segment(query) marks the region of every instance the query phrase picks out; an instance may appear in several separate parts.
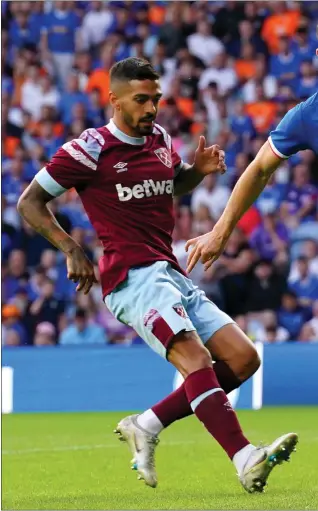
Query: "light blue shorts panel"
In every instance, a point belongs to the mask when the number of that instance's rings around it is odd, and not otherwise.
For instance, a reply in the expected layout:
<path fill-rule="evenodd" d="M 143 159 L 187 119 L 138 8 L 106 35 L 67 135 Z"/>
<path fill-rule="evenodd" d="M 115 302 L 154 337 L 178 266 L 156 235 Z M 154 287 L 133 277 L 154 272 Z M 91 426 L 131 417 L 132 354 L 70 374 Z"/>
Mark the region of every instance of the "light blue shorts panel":
<path fill-rule="evenodd" d="M 172 268 L 170 264 L 164 261 L 159 261 L 149 266 L 130 270 L 127 279 L 105 298 L 105 304 L 118 320 L 134 328 L 150 347 L 160 355 L 166 358 L 166 351 L 169 344 L 174 335 L 183 330 L 190 331 L 197 330 L 198 334 L 204 343 L 217 331 L 225 325 L 234 321 L 222 311 L 206 297 L 205 293 L 193 285 L 192 281 Z"/>

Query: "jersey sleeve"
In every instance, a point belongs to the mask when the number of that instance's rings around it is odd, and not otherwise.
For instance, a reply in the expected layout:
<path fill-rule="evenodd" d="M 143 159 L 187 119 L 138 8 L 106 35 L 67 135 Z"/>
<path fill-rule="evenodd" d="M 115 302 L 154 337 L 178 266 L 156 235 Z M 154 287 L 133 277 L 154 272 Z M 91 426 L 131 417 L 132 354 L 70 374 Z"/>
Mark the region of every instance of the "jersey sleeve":
<path fill-rule="evenodd" d="M 88 129 L 78 138 L 66 143 L 60 148 L 46 167 L 39 171 L 35 178 L 42 188 L 46 190 L 51 195 L 56 197 L 62 194 L 67 190 L 71 188 L 81 188 L 87 186 L 96 174 L 100 155 L 105 143 L 103 136 L 95 129 Z"/>
<path fill-rule="evenodd" d="M 268 140 L 273 151 L 279 158 L 286 159 L 301 150 L 304 150 L 308 148 L 308 144 L 306 142 L 306 132 L 304 124 L 302 106 L 303 108 L 303 103 L 299 104 L 287 112 L 287 113 L 278 125 L 276 129 L 271 132 Z"/>

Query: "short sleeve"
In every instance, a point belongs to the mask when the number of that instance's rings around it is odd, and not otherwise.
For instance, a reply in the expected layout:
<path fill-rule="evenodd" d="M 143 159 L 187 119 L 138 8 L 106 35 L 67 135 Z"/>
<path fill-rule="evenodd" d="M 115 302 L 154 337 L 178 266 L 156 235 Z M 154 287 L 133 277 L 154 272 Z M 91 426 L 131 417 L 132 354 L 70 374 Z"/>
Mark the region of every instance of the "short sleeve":
<path fill-rule="evenodd" d="M 303 125 L 302 108 L 303 102 L 290 110 L 284 117 L 278 125 L 276 129 L 271 132 L 268 140 L 273 151 L 279 158 L 287 159 L 288 158 L 299 151 L 307 149 L 308 145 L 305 140 L 306 138 L 306 133 Z"/>
<path fill-rule="evenodd" d="M 53 157 L 49 164 L 38 173 L 35 177 L 36 181 L 51 195 L 56 197 L 62 194 L 67 190 L 71 188 L 75 188 L 79 189 L 87 186 L 96 174 L 99 157 L 104 146 L 105 141 L 102 135 L 95 129 L 88 129 L 78 138 L 64 144 Z"/>

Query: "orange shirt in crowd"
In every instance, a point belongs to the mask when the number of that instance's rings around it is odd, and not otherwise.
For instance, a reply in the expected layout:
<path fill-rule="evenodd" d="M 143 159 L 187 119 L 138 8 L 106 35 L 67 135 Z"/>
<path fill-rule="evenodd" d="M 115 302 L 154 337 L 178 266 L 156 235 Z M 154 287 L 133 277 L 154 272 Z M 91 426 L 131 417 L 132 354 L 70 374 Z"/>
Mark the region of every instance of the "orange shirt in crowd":
<path fill-rule="evenodd" d="M 154 25 L 160 26 L 161 25 L 165 22 L 166 9 L 164 6 L 154 5 L 153 6 L 150 2 L 149 13 L 149 22 Z"/>
<path fill-rule="evenodd" d="M 109 93 L 110 80 L 109 77 L 109 72 L 101 68 L 100 68 L 93 71 L 89 78 L 86 90 L 87 94 L 91 92 L 95 89 L 99 89 L 101 96 L 101 100 L 102 106 L 108 105 L 109 99 L 108 95 Z"/>
<path fill-rule="evenodd" d="M 298 26 L 300 18 L 300 11 L 288 11 L 284 13 L 272 15 L 265 19 L 261 34 L 262 37 L 267 44 L 270 50 L 270 52 L 274 54 L 278 52 L 278 44 L 280 37 L 285 36 L 290 37 L 294 35 Z"/>
<path fill-rule="evenodd" d="M 179 97 L 180 98 L 175 98 L 176 104 L 179 110 L 182 114 L 188 118 L 192 118 L 194 114 L 194 104 L 193 100 L 189 98 Z M 167 100 L 163 99 L 160 102 L 160 107 L 164 107 L 166 105 L 166 101 Z"/>
<path fill-rule="evenodd" d="M 41 121 L 37 121 L 31 120 L 25 127 L 26 130 L 34 136 L 40 136 L 41 125 Z M 62 123 L 60 122 L 55 122 L 53 128 L 53 132 L 55 137 L 59 137 L 63 136 L 64 132 L 64 127 Z"/>
<path fill-rule="evenodd" d="M 246 114 L 251 117 L 256 130 L 259 133 L 266 133 L 270 128 L 275 118 L 277 110 L 277 105 L 273 102 L 264 100 L 259 102 L 251 103 L 247 104 L 245 108 Z"/>
<path fill-rule="evenodd" d="M 253 60 L 248 60 L 240 59 L 235 62 L 235 70 L 238 77 L 240 81 L 245 81 L 255 76 L 256 70 L 256 62 Z"/>

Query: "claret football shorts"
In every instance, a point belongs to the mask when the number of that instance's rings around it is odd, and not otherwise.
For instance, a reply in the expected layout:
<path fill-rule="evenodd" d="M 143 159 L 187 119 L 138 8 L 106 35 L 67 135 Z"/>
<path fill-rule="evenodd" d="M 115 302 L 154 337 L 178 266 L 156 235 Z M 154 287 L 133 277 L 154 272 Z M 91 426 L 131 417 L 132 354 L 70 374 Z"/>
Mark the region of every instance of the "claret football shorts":
<path fill-rule="evenodd" d="M 151 265 L 129 270 L 127 279 L 116 287 L 105 299 L 106 306 L 118 320 L 132 327 L 147 344 L 162 357 L 166 357 L 167 349 L 172 338 L 182 330 L 191 331 L 196 330 L 203 343 L 207 342 L 214 333 L 227 324 L 233 323 L 232 319 L 207 298 L 204 292 L 194 285 L 191 280 L 172 268 L 169 262 L 159 261 Z"/>

